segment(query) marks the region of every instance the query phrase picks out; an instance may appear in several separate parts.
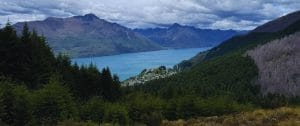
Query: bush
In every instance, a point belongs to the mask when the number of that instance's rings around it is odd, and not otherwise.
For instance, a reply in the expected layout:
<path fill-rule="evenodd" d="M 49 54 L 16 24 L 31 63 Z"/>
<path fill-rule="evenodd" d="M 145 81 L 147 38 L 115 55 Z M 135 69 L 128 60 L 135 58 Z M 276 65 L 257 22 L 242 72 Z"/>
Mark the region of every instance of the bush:
<path fill-rule="evenodd" d="M 161 112 L 154 111 L 154 112 L 149 113 L 151 114 L 146 114 L 146 113 L 142 115 L 142 119 L 144 119 L 144 123 L 148 125 L 146 126 L 159 126 L 164 118 Z"/>
<path fill-rule="evenodd" d="M 150 115 L 151 117 L 151 113 L 156 112 L 161 113 L 165 105 L 165 101 L 159 98 L 160 97 L 155 97 L 151 95 L 142 93 L 141 92 L 138 92 L 131 94 L 127 97 L 129 113 L 129 117 L 134 121 L 146 123 L 148 122 L 147 120 Z"/>
<path fill-rule="evenodd" d="M 31 112 L 32 107 L 30 103 L 31 103 L 30 99 L 31 97 L 29 91 L 25 88 L 27 87 L 22 86 L 18 86 L 13 89 L 13 94 L 15 98 L 13 108 L 14 106 L 15 112 L 14 121 L 15 125 L 21 126 L 19 125 L 24 125 L 28 124 L 32 117 Z"/>
<path fill-rule="evenodd" d="M 77 114 L 74 101 L 73 102 L 73 98 L 69 92 L 69 90 L 63 86 L 57 81 L 52 79 L 50 82 L 41 89 L 35 92 L 34 95 L 33 115 L 35 119 L 34 122 L 38 124 L 39 125 L 46 125 L 44 124 L 50 125 L 54 125 L 59 121 L 65 120 L 68 119 L 76 118 L 76 114 Z"/>
<path fill-rule="evenodd" d="M 122 105 L 115 103 L 107 103 L 105 106 L 105 114 L 104 118 L 105 122 L 109 122 L 111 123 L 123 125 L 127 125 L 129 122 L 128 112 L 127 108 L 123 105 Z"/>
<path fill-rule="evenodd" d="M 105 102 L 101 99 L 97 97 L 94 97 L 92 98 L 85 104 L 81 107 L 80 116 L 82 120 L 87 121 L 89 120 L 94 122 L 101 123 L 104 121 L 105 107 Z"/>
<path fill-rule="evenodd" d="M 16 85 L 12 82 L 8 80 L 1 77 L 0 80 L 0 119 L 1 123 L 5 123 L 11 125 L 27 125 L 31 118 L 31 112 L 29 97 L 29 93 L 25 87 L 21 86 L 13 86 Z"/>
<path fill-rule="evenodd" d="M 206 98 L 202 98 L 194 96 L 184 96 L 176 98 L 175 98 L 168 101 L 168 104 L 164 112 L 165 117 L 170 120 L 174 120 L 179 118 L 186 119 L 193 117 L 202 116 L 210 116 L 221 115 L 230 113 L 239 112 L 243 110 L 247 110 L 252 109 L 252 106 L 247 104 L 240 104 L 236 101 L 227 96 L 217 96 Z"/>

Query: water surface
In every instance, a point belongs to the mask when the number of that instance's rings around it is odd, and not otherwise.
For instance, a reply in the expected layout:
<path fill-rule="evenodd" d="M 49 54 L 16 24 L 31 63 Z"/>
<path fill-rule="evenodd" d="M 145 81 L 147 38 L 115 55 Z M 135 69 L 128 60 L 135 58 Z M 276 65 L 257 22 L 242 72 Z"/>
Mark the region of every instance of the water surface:
<path fill-rule="evenodd" d="M 179 63 L 183 60 L 185 60 L 189 59 L 197 54 L 197 53 L 210 49 L 210 47 L 206 47 L 208 48 L 201 48 L 179 49 L 174 49 L 166 50 L 154 51 L 146 52 L 132 53 L 116 55 L 108 56 L 97 57 L 83 58 L 76 58 L 72 59 L 72 63 L 76 62 L 80 65 L 87 65 L 91 63 L 95 64 L 98 68 L 98 69 L 102 69 L 104 67 L 109 67 L 112 72 L 112 73 L 117 74 L 120 78 L 120 80 L 124 80 L 129 78 L 138 74 L 144 69 L 153 68 L 157 67 L 162 66 L 162 65 L 170 68 Z"/>

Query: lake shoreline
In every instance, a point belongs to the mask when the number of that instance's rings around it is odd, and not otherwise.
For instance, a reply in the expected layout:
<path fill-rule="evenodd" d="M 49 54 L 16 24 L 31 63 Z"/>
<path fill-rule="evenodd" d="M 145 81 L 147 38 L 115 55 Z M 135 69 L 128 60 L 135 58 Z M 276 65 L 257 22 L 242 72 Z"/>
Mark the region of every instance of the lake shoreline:
<path fill-rule="evenodd" d="M 154 51 L 140 52 L 134 53 L 130 53 L 115 55 L 108 56 L 94 57 L 76 58 L 72 58 L 72 63 L 76 63 L 79 65 L 88 65 L 92 63 L 92 64 L 96 65 L 98 69 L 101 69 L 105 67 L 109 67 L 113 73 L 117 74 L 120 78 L 121 81 L 125 80 L 131 77 L 133 77 L 137 75 L 144 69 L 156 68 L 160 66 L 166 66 L 167 68 L 171 68 L 175 65 L 181 62 L 181 61 L 189 59 L 194 56 L 200 52 L 205 51 L 211 48 L 212 47 L 205 47 L 203 48 L 193 48 L 177 49 L 173 49 Z"/>

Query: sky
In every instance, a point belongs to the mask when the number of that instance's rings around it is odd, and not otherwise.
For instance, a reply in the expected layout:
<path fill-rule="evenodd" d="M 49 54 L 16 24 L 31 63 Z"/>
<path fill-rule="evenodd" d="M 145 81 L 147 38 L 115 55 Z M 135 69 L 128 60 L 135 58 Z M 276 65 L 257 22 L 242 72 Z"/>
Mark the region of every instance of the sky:
<path fill-rule="evenodd" d="M 99 18 L 118 23 L 130 28 L 143 28 L 166 27 L 174 23 L 178 23 L 184 25 L 194 26 L 199 28 L 218 29 L 250 30 L 268 21 L 294 11 L 300 10 L 300 0 L 0 0 L 0 24 L 5 24 L 8 20 L 13 23 L 26 21 L 43 20 L 48 17 L 68 17 L 78 15 L 83 15 L 88 13 L 92 13 L 98 16 Z"/>

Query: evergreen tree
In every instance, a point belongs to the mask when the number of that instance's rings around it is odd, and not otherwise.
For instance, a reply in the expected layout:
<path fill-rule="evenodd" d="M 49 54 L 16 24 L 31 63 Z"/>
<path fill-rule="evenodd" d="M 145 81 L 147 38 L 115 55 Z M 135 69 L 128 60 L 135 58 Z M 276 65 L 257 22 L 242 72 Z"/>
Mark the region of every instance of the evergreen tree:
<path fill-rule="evenodd" d="M 23 126 L 27 124 L 28 124 L 31 119 L 31 116 L 30 95 L 27 89 L 23 86 L 17 86 L 19 87 L 15 87 L 13 91 L 13 96 L 14 94 L 15 100 L 13 105 L 15 113 L 13 120 L 14 118 L 14 125 L 19 126 Z"/>
<path fill-rule="evenodd" d="M 55 58 L 51 51 L 51 50 L 46 43 L 45 38 L 37 35 L 36 31 L 34 29 L 33 31 L 30 38 L 31 38 L 31 55 L 30 53 L 31 59 L 31 67 L 30 65 L 32 77 L 31 83 L 35 85 L 33 85 L 29 86 L 32 88 L 38 87 L 38 84 L 44 84 L 48 82 L 50 76 L 53 72 L 54 70 L 53 66 L 55 61 Z"/>
<path fill-rule="evenodd" d="M 21 38 L 18 38 L 16 32 L 10 24 L 11 23 L 7 23 L 7 24 L 0 32 L 0 54 L 1 52 L 0 58 L 1 62 L 0 63 L 0 74 L 6 76 L 10 77 L 19 82 L 23 82 L 30 88 L 36 88 L 43 84 L 47 83 L 48 80 L 54 69 L 53 67 L 55 60 L 55 58 L 45 40 L 45 38 L 37 35 L 36 31 L 30 32 L 27 24 L 24 25 Z"/>
<path fill-rule="evenodd" d="M 30 34 L 29 28 L 27 23 L 25 22 L 24 26 L 23 27 L 21 39 L 22 42 L 25 43 L 27 42 L 27 44 L 30 40 L 31 32 Z"/>
<path fill-rule="evenodd" d="M 14 117 L 16 113 L 15 114 L 14 107 L 14 100 L 15 100 L 14 96 L 12 92 L 13 88 L 10 82 L 4 79 L 5 78 L 0 78 L 1 79 L 0 82 L 0 107 L 1 105 L 0 112 L 0 119 L 7 124 L 8 124 L 12 125 L 14 122 Z"/>
<path fill-rule="evenodd" d="M 17 86 L 10 81 L 4 78 L 0 77 L 0 120 L 1 120 L 7 124 L 15 126 L 22 126 L 28 124 L 31 118 L 31 109 L 29 103 L 30 103 L 29 98 L 29 94 L 26 88 L 22 86 Z"/>
<path fill-rule="evenodd" d="M 19 79 L 19 78 L 15 76 L 21 71 L 20 65 L 17 65 L 18 59 L 15 58 L 18 57 L 20 50 L 18 47 L 19 47 L 18 42 L 19 41 L 15 31 L 9 22 L 8 22 L 4 28 L 0 31 L 0 70 L 0 75 L 8 76 L 12 77 L 16 77 L 15 80 Z"/>
<path fill-rule="evenodd" d="M 96 122 L 100 124 L 101 122 L 102 124 L 104 120 L 105 108 L 105 103 L 101 98 L 97 97 L 94 97 L 92 98 L 85 103 L 81 108 L 81 110 L 80 115 L 81 119 L 86 120 L 84 121 L 90 120 L 94 122 Z"/>
<path fill-rule="evenodd" d="M 53 77 L 52 79 L 51 77 L 49 84 L 44 85 L 44 87 L 36 92 L 35 91 L 34 100 L 33 111 L 33 115 L 36 120 L 37 125 L 55 125 L 60 121 L 68 119 L 76 118 L 77 117 L 77 113 L 73 99 L 73 98 L 69 90 L 60 83 L 57 78 Z"/>
<path fill-rule="evenodd" d="M 119 86 L 113 79 L 110 71 L 109 68 L 104 68 L 102 71 L 102 81 L 104 90 L 103 94 L 104 98 L 108 100 L 113 101 L 117 99 L 118 99 L 119 95 L 120 95 L 119 92 Z"/>

